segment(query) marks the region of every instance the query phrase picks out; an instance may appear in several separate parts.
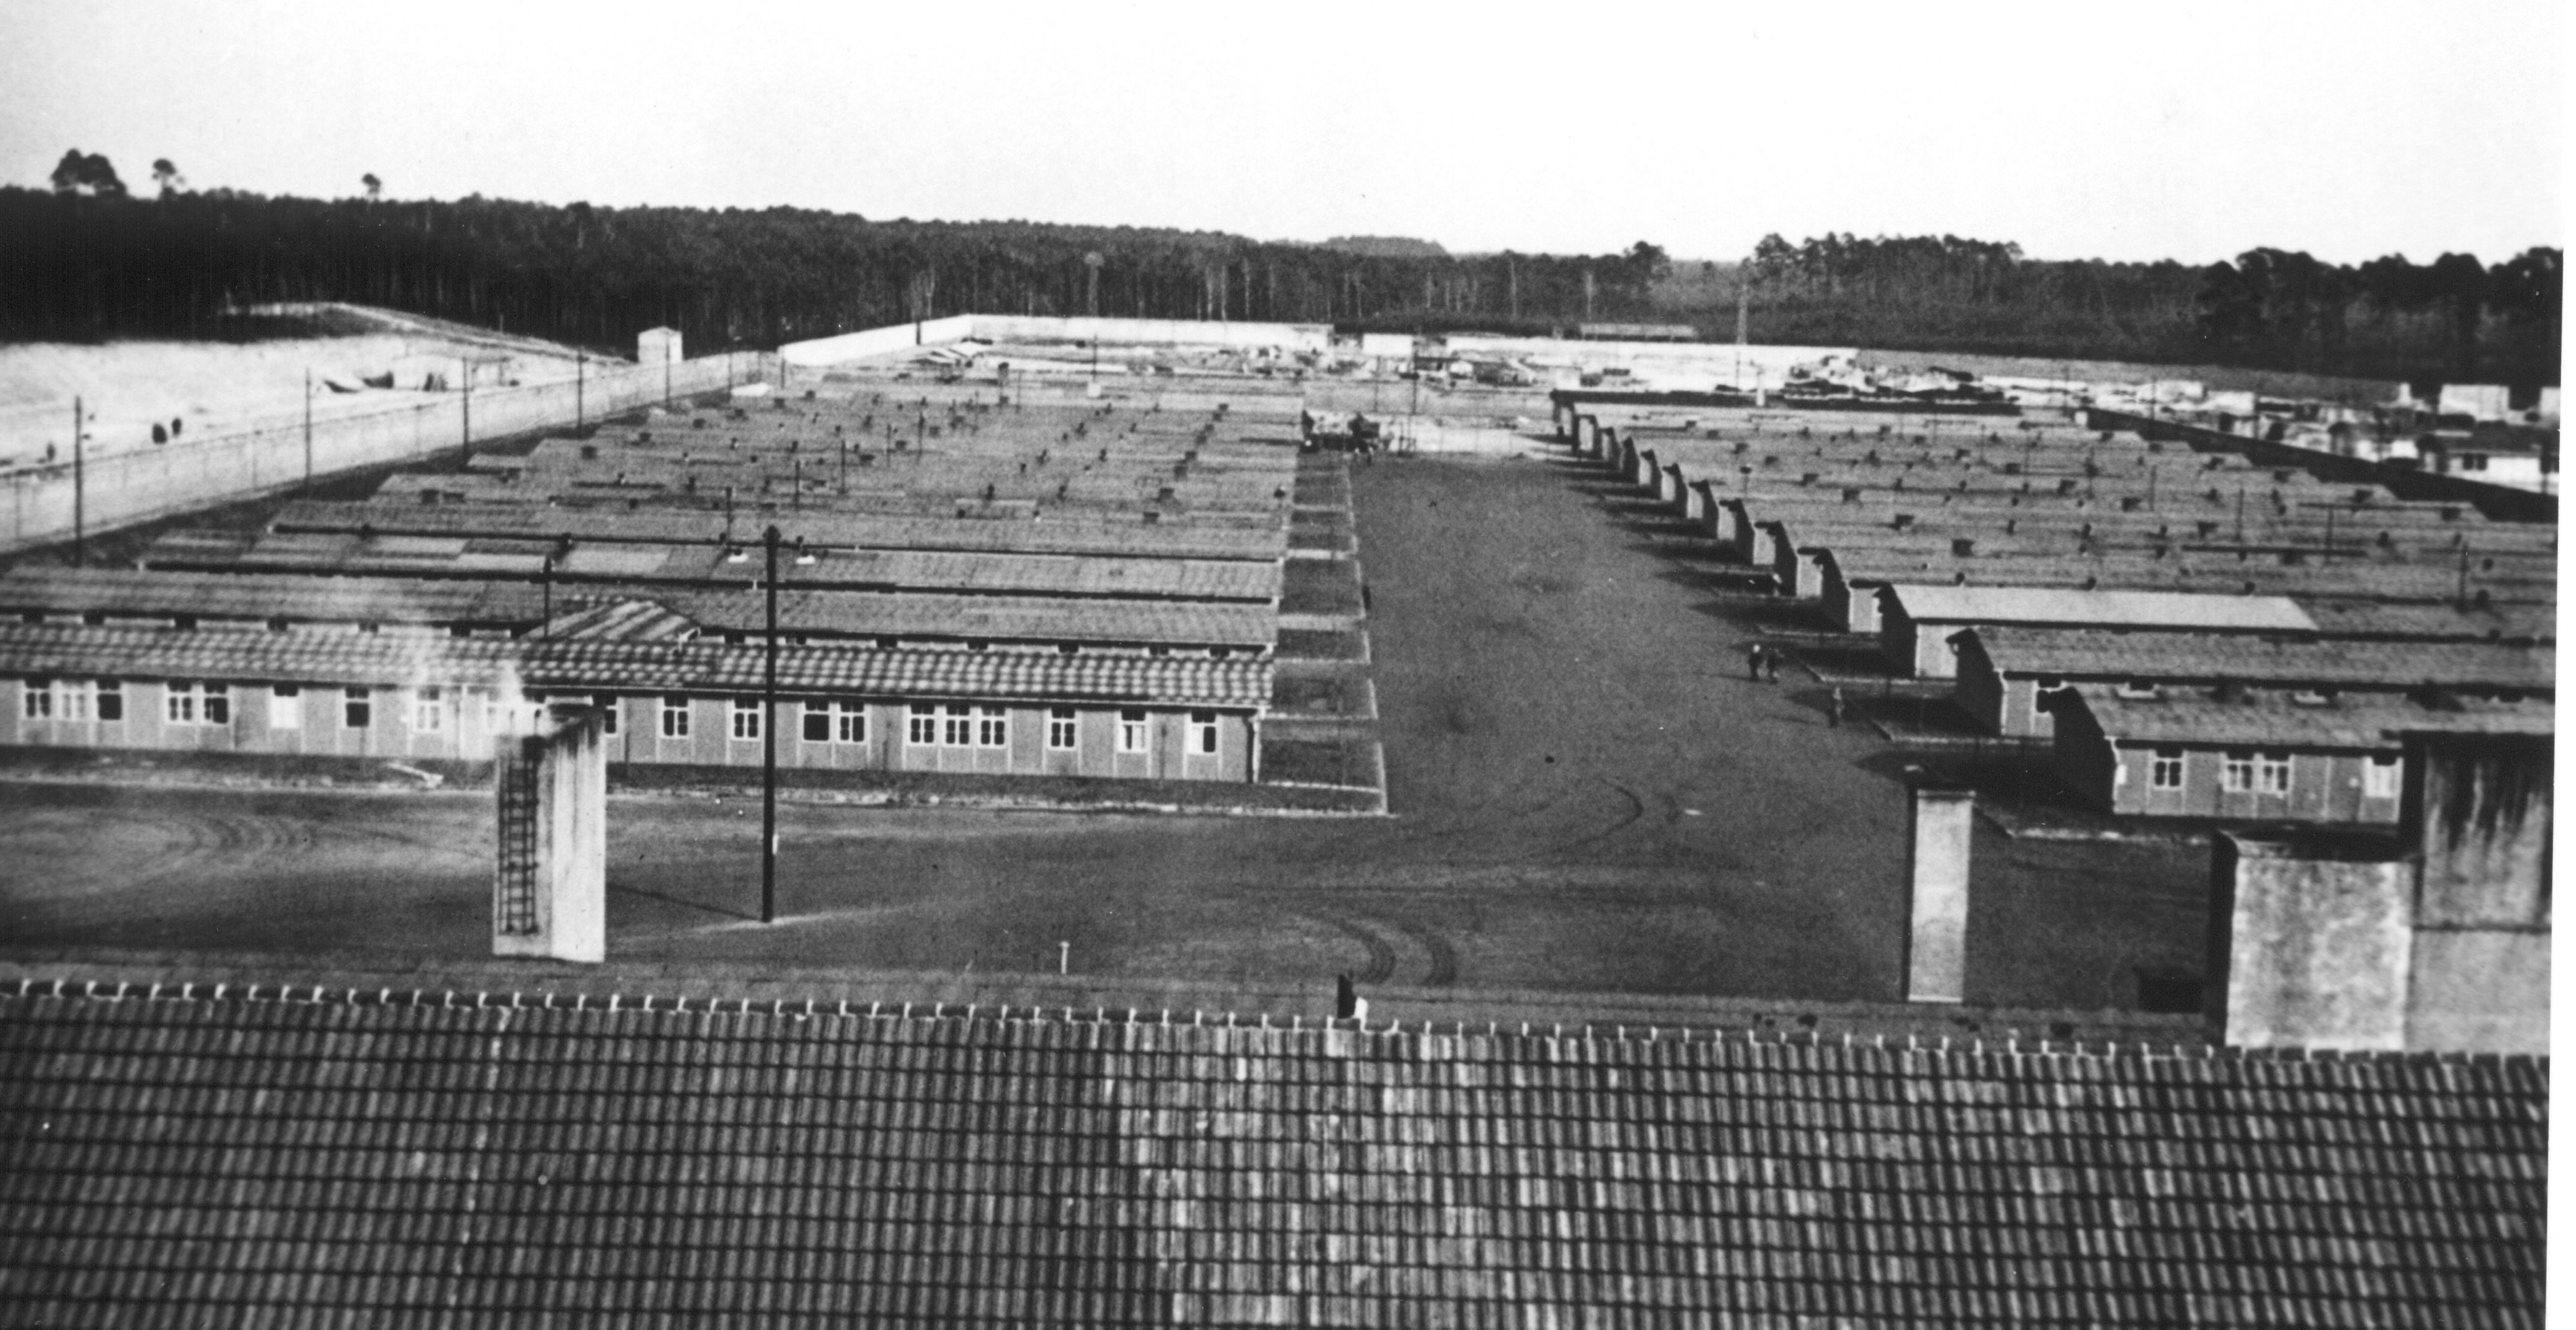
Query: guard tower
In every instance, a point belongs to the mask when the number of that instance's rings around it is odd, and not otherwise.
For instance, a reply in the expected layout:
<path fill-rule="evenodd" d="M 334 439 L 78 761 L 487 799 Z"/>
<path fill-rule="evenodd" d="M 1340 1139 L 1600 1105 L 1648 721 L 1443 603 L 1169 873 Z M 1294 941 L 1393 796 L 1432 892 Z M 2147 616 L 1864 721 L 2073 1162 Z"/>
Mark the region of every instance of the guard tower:
<path fill-rule="evenodd" d="M 537 716 L 534 732 L 505 733 L 494 738 L 498 838 L 493 907 L 494 954 L 509 957 L 537 957 L 595 963 L 605 959 L 605 807 L 606 763 L 602 714 L 596 707 L 552 703 Z"/>

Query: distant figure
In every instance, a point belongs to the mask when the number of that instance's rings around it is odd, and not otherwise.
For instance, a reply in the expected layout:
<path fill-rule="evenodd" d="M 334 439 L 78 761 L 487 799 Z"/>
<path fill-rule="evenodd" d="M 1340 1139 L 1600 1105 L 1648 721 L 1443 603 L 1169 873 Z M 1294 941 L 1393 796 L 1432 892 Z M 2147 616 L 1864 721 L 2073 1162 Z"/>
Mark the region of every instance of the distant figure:
<path fill-rule="evenodd" d="M 1767 649 L 1761 642 L 1752 643 L 1748 651 L 1748 677 L 1750 681 L 1758 682 L 1762 681 L 1762 672 Z"/>
<path fill-rule="evenodd" d="M 1780 653 L 1766 648 L 1763 655 L 1763 666 L 1765 677 L 1768 682 L 1777 683 L 1779 679 Z"/>
<path fill-rule="evenodd" d="M 1846 711 L 1846 700 L 1842 687 L 1836 686 L 1830 692 L 1827 707 L 1827 714 L 1830 728 L 1840 728 Z"/>

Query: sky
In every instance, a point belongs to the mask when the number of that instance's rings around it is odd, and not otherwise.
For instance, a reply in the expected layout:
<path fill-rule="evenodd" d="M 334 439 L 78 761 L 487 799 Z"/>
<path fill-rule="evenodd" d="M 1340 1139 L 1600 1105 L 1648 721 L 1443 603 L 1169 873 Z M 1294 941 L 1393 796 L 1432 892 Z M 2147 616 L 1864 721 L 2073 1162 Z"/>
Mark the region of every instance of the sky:
<path fill-rule="evenodd" d="M 2467 250 L 2490 262 L 2560 239 L 2566 23 L 2558 0 L 2202 4 L 1464 5 L 671 5 L 184 3 L 173 0 L 0 0 L 0 183 L 41 187 L 66 148 L 107 154 L 128 184 L 148 190 L 152 159 L 171 158 L 192 186 L 320 196 L 352 195 L 371 171 L 395 198 L 492 196 L 600 205 L 797 206 L 893 217 L 1166 226 L 1302 241 L 1351 234 L 1421 236 L 1458 251 L 1609 252 L 1648 239 L 1680 258 L 1738 258 L 1764 236 L 1947 234 L 2019 243 L 2031 257 L 2212 262 L 2264 244 L 2340 262 Z"/>

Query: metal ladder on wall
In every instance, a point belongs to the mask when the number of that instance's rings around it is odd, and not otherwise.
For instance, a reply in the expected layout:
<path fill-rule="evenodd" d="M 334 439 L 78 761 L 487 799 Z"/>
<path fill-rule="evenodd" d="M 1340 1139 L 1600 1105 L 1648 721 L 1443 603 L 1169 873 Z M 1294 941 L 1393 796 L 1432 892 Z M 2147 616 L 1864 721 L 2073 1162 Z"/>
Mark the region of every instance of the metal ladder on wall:
<path fill-rule="evenodd" d="M 495 910 L 496 929 L 503 935 L 532 935 L 538 933 L 538 785 L 540 764 L 532 744 L 514 743 L 497 764 L 499 838 Z"/>

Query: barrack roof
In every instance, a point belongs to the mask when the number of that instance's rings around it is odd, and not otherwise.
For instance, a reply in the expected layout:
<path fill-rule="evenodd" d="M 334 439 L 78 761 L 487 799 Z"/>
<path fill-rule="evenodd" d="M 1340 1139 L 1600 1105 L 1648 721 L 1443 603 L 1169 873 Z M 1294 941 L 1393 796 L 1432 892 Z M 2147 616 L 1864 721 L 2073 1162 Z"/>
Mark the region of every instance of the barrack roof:
<path fill-rule="evenodd" d="M 1134 557 L 1272 560 L 1286 557 L 1285 519 L 1267 527 L 1203 526 L 1089 522 L 1053 516 L 1040 520 L 997 520 L 743 509 L 730 523 L 723 512 L 687 510 L 635 511 L 526 505 L 375 503 L 296 501 L 282 508 L 270 525 L 276 531 L 373 532 L 395 535 L 551 540 L 561 536 L 628 543 L 757 544 L 765 525 L 776 524 L 790 542 L 800 537 L 825 547 L 1104 555 Z"/>
<path fill-rule="evenodd" d="M 763 648 L 704 640 L 453 639 L 347 634 L 212 632 L 0 623 L 0 675 L 202 680 L 380 687 L 441 686 L 542 688 L 570 691 L 751 694 L 763 688 Z M 1272 687 L 1268 662 L 1092 654 L 891 649 L 816 643 L 779 646 L 778 680 L 781 692 L 894 698 L 1133 703 L 1256 711 L 1266 707 Z"/>
<path fill-rule="evenodd" d="M 2554 649 L 2481 643 L 2391 642 L 2360 650 L 2348 643 L 2284 641 L 2244 635 L 1977 627 L 1960 631 L 1953 639 L 1973 639 L 1988 660 L 2004 675 L 2121 679 L 2274 681 L 2408 686 L 2426 683 L 2548 692 L 2555 688 Z"/>
<path fill-rule="evenodd" d="M 26 1321 L 359 1318 L 383 1323 L 781 1319 L 981 1326 L 1655 1324 L 1805 1320 L 1894 1325 L 2536 1324 L 2543 1294 L 2547 1060 L 1842 1045 L 1667 1032 L 1178 1021 L 1146 1013 L 153 985 L 109 989 L 25 981 L 0 988 L 0 1213 L 10 1232 L 0 1299 Z"/>
<path fill-rule="evenodd" d="M 2158 627 L 2247 632 L 2266 631 L 2314 633 L 2317 625 L 2290 599 L 2278 596 L 2234 596 L 2170 592 L 2022 587 L 1956 586 L 1890 583 L 1879 594 L 1892 599 L 1917 623 Z"/>
<path fill-rule="evenodd" d="M 2392 736 L 2409 730 L 2478 733 L 2549 733 L 2554 727 L 2554 705 L 2543 701 L 2501 703 L 2472 698 L 2443 698 L 2437 705 L 2393 695 L 2347 695 L 2322 706 L 2299 702 L 2283 694 L 2256 691 L 2230 698 L 2216 697 L 2211 690 L 2171 688 L 2152 698 L 2124 696 L 2111 686 L 2081 683 L 2066 690 L 2078 697 L 2098 728 L 2114 743 L 2300 747 L 2391 752 L 2400 746 Z"/>

